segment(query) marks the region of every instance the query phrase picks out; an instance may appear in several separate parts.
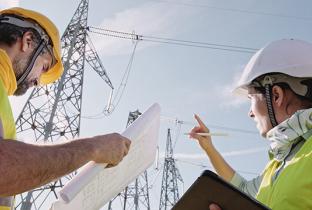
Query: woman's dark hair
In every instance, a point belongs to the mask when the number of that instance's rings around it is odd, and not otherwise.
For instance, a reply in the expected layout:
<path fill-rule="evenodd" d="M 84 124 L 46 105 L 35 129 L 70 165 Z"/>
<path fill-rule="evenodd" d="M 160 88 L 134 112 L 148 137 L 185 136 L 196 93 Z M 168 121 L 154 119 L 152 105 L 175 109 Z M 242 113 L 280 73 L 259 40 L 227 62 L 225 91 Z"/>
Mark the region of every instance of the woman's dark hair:
<path fill-rule="evenodd" d="M 303 102 L 304 106 L 306 106 L 306 108 L 312 108 L 312 79 L 308 79 L 301 82 L 308 87 L 308 92 L 306 96 L 303 96 L 299 95 L 293 91 L 287 83 L 278 83 L 274 84 L 274 86 L 276 85 L 283 89 L 284 90 L 290 90 L 299 100 Z M 254 87 L 255 91 L 264 95 L 265 94 L 265 90 L 264 87 Z"/>

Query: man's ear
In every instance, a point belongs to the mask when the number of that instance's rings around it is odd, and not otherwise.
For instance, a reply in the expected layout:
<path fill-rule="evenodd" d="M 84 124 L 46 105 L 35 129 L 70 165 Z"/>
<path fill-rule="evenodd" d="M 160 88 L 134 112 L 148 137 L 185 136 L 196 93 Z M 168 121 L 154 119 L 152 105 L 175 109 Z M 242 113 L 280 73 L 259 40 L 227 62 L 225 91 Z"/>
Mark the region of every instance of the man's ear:
<path fill-rule="evenodd" d="M 33 40 L 32 42 L 33 38 L 33 33 L 29 31 L 28 31 L 24 33 L 21 39 L 22 44 L 21 49 L 23 52 L 27 52 L 28 50 L 32 50 L 33 48 Z"/>
<path fill-rule="evenodd" d="M 272 88 L 272 102 L 279 107 L 281 107 L 282 106 L 285 99 L 286 94 L 285 93 L 284 89 L 283 89 L 279 86 L 278 85 L 274 85 Z"/>

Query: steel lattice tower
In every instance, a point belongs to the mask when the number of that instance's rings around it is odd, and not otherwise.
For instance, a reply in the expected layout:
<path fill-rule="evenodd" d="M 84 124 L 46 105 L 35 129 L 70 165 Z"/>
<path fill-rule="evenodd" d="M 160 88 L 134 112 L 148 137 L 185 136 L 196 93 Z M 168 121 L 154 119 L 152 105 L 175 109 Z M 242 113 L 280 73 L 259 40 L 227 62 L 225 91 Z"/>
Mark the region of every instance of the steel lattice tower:
<path fill-rule="evenodd" d="M 136 209 L 134 210 L 145 209 L 150 210 L 149 191 L 148 180 L 147 171 L 145 170 L 134 182 L 127 186 L 123 192 L 122 192 L 109 202 L 108 206 L 108 210 L 113 210 L 116 204 L 117 204 L 119 208 L 120 210 L 120 207 L 124 210 Z M 136 119 L 142 114 L 137 110 L 138 111 L 130 112 L 129 115 L 127 123 L 127 127 Z M 119 201 L 118 205 L 117 203 L 118 199 Z"/>
<path fill-rule="evenodd" d="M 163 176 L 162 181 L 161 192 L 159 209 L 162 210 L 162 209 L 167 210 L 171 209 L 178 200 L 179 199 L 178 180 L 183 181 L 178 169 L 176 166 L 175 160 L 173 157 L 173 150 L 170 129 L 168 129 L 166 145 L 166 149 L 164 163 Z"/>
<path fill-rule="evenodd" d="M 87 34 L 88 4 L 88 0 L 81 0 L 81 1 L 63 35 L 61 39 L 62 53 L 62 61 L 64 65 L 64 72 L 61 78 L 53 84 L 46 86 L 37 88 L 33 90 L 16 122 L 18 136 L 27 136 L 27 138 L 32 138 L 41 143 L 54 142 L 63 139 L 70 139 L 77 138 L 80 132 L 81 109 L 82 101 L 83 79 L 86 60 L 90 65 L 109 86 L 112 90 L 113 86 Z M 35 209 L 49 209 L 51 201 L 57 197 L 56 193 L 74 173 L 59 180 L 42 187 L 17 196 L 16 205 L 16 209 L 26 210 Z"/>

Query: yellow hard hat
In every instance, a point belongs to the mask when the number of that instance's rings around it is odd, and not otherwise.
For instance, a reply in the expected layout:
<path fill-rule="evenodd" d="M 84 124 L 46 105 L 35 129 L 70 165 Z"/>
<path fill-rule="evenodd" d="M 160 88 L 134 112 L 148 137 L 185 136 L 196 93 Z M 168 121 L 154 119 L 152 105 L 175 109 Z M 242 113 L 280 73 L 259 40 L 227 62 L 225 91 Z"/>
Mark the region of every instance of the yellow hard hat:
<path fill-rule="evenodd" d="M 38 23 L 42 29 L 44 29 L 47 34 L 51 40 L 53 45 L 53 53 L 56 60 L 56 62 L 54 66 L 46 72 L 41 75 L 40 82 L 42 84 L 48 84 L 53 82 L 59 78 L 62 74 L 64 69 L 61 59 L 61 49 L 60 38 L 58 30 L 52 21 L 44 15 L 34 11 L 21 8 L 17 7 L 13 8 L 12 8 L 0 11 L 0 15 L 3 14 L 11 14 L 19 16 L 25 18 L 31 19 Z"/>

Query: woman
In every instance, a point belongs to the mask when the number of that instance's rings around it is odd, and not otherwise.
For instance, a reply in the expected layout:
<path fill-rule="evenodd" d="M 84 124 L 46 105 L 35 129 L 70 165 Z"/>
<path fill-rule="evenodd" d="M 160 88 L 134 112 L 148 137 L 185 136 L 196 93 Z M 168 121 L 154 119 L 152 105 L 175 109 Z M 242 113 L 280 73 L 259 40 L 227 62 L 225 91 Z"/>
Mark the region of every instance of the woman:
<path fill-rule="evenodd" d="M 260 134 L 270 142 L 270 161 L 263 172 L 257 177 L 249 181 L 240 176 L 223 158 L 213 145 L 210 137 L 203 137 L 195 133 L 204 132 L 209 132 L 209 130 L 198 116 L 194 115 L 199 124 L 191 130 L 190 137 L 198 140 L 199 144 L 208 156 L 217 173 L 222 177 L 236 186 L 240 189 L 274 210 L 283 210 L 290 209 L 295 210 L 312 209 L 312 178 L 311 174 L 312 168 L 312 44 L 303 41 L 295 40 L 280 40 L 271 43 L 258 51 L 250 60 L 245 68 L 236 91 L 245 94 L 250 100 L 251 105 L 249 115 L 256 123 Z M 222 208 L 212 203 L 209 210 L 217 210 Z"/>

